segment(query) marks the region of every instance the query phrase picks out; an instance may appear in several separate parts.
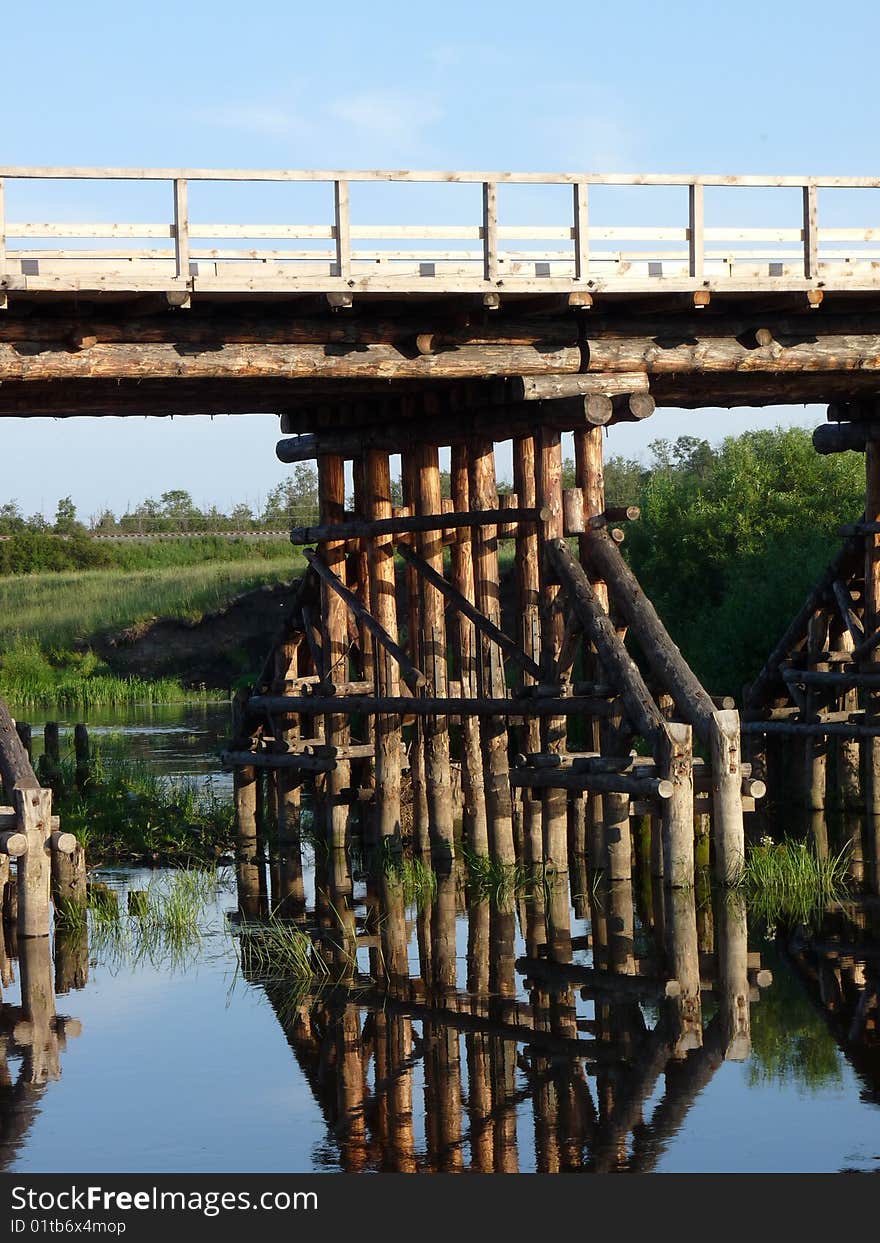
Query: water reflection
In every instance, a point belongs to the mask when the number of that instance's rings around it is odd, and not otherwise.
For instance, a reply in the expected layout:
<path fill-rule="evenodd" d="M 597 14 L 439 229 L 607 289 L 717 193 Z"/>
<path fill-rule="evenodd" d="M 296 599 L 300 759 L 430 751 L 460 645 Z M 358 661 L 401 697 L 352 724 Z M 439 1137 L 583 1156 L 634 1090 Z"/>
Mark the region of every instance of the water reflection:
<path fill-rule="evenodd" d="M 17 956 L 20 979 L 20 1004 L 0 1003 L 0 1169 L 5 1170 L 25 1144 L 47 1085 L 61 1078 L 62 1055 L 70 1038 L 80 1036 L 82 1028 L 78 1020 L 57 1014 L 55 993 L 65 991 L 73 980 L 86 981 L 87 969 L 80 952 L 57 944 L 54 970 L 51 944 L 47 937 L 23 938 L 17 942 L 10 925 L 0 931 L 3 988 L 8 988 L 15 982 L 13 961 Z M 66 987 L 58 988 L 56 982 L 59 978 Z"/>
<path fill-rule="evenodd" d="M 265 990 L 323 1114 L 339 1161 L 345 1170 L 516 1172 L 521 1166 L 541 1172 L 649 1170 L 684 1124 L 690 1107 L 724 1062 L 744 1060 L 750 1053 L 751 1009 L 773 976 L 748 948 L 744 897 L 733 892 L 718 896 L 710 919 L 698 915 L 696 890 L 681 890 L 652 895 L 652 926 L 637 919 L 632 882 L 595 879 L 585 888 L 582 868 L 499 903 L 471 895 L 464 870 L 437 877 L 434 892 L 414 911 L 406 906 L 402 882 L 392 869 L 366 876 L 365 915 L 356 917 L 351 898 L 355 887 L 342 854 L 322 867 L 316 898 L 321 950 L 338 983 L 300 996 L 291 1010 L 289 982 L 262 967 L 249 978 Z M 583 934 L 571 929 L 577 911 L 590 929 Z"/>
<path fill-rule="evenodd" d="M 289 961 L 268 962 L 265 954 L 238 953 L 244 986 L 267 999 L 297 1066 L 299 1084 L 325 1129 L 309 1160 L 318 1168 L 409 1172 L 646 1172 L 665 1167 L 676 1139 L 693 1127 L 693 1108 L 720 1074 L 738 1073 L 744 1092 L 754 1091 L 752 1117 L 766 1105 L 758 1091 L 791 1084 L 800 1092 L 839 1092 L 847 1060 L 858 1077 L 863 1101 L 880 1106 L 880 903 L 870 898 L 835 904 L 813 934 L 802 928 L 750 947 L 743 895 L 666 889 L 636 873 L 631 881 L 592 875 L 574 858 L 568 873 L 490 901 L 461 864 L 429 882 L 395 866 L 353 868 L 345 852 L 303 858 L 298 842 L 288 862 L 290 880 L 261 880 L 325 967 L 324 983 L 292 975 Z M 78 1021 L 58 1015 L 56 997 L 90 986 L 90 975 L 109 965 L 124 971 L 102 933 L 105 916 L 92 908 L 89 945 L 85 926 L 59 927 L 53 939 L 18 941 L 8 925 L 0 942 L 2 1061 L 0 1065 L 0 1167 L 19 1162 L 63 1068 L 66 1042 L 81 1031 Z M 135 928 L 149 922 L 134 914 L 145 873 L 106 874 L 119 898 L 117 919 Z M 722 1131 L 732 1102 L 729 1090 L 716 1094 L 712 1124 Z M 166 969 L 133 946 L 131 969 Z M 103 1084 L 100 1077 L 89 1084 L 89 1098 L 100 1118 Z M 228 891 L 211 909 L 215 918 L 231 905 Z M 232 943 L 227 935 L 214 943 L 214 955 Z M 170 875 L 161 892 L 176 888 Z"/>

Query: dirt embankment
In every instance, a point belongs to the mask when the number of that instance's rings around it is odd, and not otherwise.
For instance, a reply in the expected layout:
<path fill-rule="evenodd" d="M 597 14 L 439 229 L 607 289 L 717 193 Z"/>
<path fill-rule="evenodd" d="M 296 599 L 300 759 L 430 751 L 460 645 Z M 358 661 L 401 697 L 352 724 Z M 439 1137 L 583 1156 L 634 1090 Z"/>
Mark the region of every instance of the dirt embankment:
<path fill-rule="evenodd" d="M 114 635 L 106 636 L 89 644 L 116 674 L 149 678 L 172 677 L 191 687 L 229 688 L 232 683 L 243 676 L 259 672 L 291 601 L 293 583 L 287 582 L 262 587 L 234 598 L 222 609 L 193 622 L 155 618 Z"/>

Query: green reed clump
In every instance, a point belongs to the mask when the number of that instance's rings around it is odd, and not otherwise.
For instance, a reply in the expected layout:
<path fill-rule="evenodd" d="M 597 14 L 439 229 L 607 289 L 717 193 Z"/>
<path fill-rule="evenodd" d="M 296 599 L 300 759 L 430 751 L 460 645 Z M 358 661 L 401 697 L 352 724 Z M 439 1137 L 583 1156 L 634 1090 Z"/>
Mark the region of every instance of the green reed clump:
<path fill-rule="evenodd" d="M 546 873 L 543 867 L 518 863 L 507 863 L 464 850 L 462 854 L 466 866 L 468 886 L 473 897 L 479 900 L 489 900 L 496 903 L 501 903 L 520 893 L 532 891 L 536 885 L 546 884 Z"/>
<path fill-rule="evenodd" d="M 740 883 L 746 894 L 750 913 L 766 925 L 809 925 L 818 918 L 829 903 L 841 900 L 849 891 L 848 853 L 846 848 L 837 854 L 820 857 L 808 843 L 787 838 L 778 843 L 765 836 L 759 843 L 748 848 L 744 870 Z"/>
<path fill-rule="evenodd" d="M 329 968 L 317 951 L 311 937 L 294 923 L 270 915 L 267 920 L 260 922 L 247 922 L 240 925 L 234 938 L 240 967 L 246 978 L 281 978 L 321 983 L 329 981 Z"/>
<path fill-rule="evenodd" d="M 414 905 L 421 911 L 435 898 L 437 887 L 437 879 L 433 869 L 420 858 L 387 850 L 382 859 L 381 866 L 386 877 L 401 886 L 404 901 L 407 906 Z"/>
<path fill-rule="evenodd" d="M 183 970 L 191 965 L 201 956 L 212 910 L 223 883 L 217 872 L 195 867 L 152 878 L 146 890 L 129 890 L 127 909 L 120 912 L 119 892 L 101 884 L 90 886 L 87 936 L 90 952 L 110 968 L 147 964 Z M 81 912 L 73 911 L 56 914 L 56 931 L 63 934 L 83 928 Z"/>
<path fill-rule="evenodd" d="M 65 758 L 50 778 L 55 794 L 55 805 L 67 831 L 73 832 L 86 849 L 90 860 L 141 860 L 153 863 L 172 863 L 179 866 L 214 863 L 218 857 L 232 848 L 234 837 L 234 809 L 231 797 L 218 792 L 211 778 L 168 780 L 151 771 L 144 762 L 121 757 L 103 749 L 96 751 L 90 776 L 80 789 L 77 784 L 74 761 Z"/>

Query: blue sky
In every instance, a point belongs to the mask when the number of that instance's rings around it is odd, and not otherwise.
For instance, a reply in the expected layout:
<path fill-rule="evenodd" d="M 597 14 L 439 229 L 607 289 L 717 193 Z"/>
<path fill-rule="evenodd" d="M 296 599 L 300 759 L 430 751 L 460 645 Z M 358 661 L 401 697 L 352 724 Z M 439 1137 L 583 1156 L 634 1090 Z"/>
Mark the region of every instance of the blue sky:
<path fill-rule="evenodd" d="M 258 1 L 65 3 L 47 0 L 36 10 L 13 5 L 3 20 L 4 105 L 0 119 L 0 164 L 327 168 L 364 167 L 877 175 L 878 96 L 875 75 L 880 13 L 877 4 L 741 0 L 732 16 L 727 6 L 671 0 L 666 3 L 458 3 L 436 6 L 390 3 L 314 5 Z M 274 460 L 275 420 L 249 417 L 213 420 L 5 421 L 0 425 L 1 501 L 15 495 L 29 513 L 70 492 L 84 514 L 184 486 L 199 500 L 222 504 L 263 495 L 284 473 Z M 613 429 L 608 451 L 639 454 L 656 435 L 701 434 L 713 440 L 746 426 L 819 421 L 820 409 L 656 415 L 645 427 Z M 252 188 L 253 219 L 277 217 L 284 205 Z M 37 184 L 27 188 L 29 211 L 41 206 Z M 873 191 L 864 218 L 880 211 Z M 151 190 L 134 188 L 148 210 Z"/>

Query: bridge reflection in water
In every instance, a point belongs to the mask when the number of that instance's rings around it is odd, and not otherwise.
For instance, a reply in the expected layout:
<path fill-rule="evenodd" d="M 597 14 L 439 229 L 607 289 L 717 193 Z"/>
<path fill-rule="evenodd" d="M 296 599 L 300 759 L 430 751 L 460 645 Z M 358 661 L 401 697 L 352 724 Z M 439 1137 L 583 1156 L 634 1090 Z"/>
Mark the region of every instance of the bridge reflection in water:
<path fill-rule="evenodd" d="M 343 856 L 326 862 L 317 879 L 316 911 L 300 914 L 300 923 L 318 946 L 334 985 L 307 992 L 243 954 L 245 975 L 264 989 L 324 1117 L 344 1170 L 517 1172 L 521 1164 L 540 1172 L 651 1170 L 724 1059 L 743 1060 L 750 1052 L 750 1009 L 773 976 L 748 949 L 744 898 L 735 892 L 698 894 L 695 889 L 636 894 L 631 883 L 593 880 L 575 870 L 568 876 L 494 901 L 468 893 L 462 874 L 439 875 L 415 914 L 395 873 L 369 879 L 362 912 L 351 903 L 352 887 Z M 571 914 L 591 931 L 573 936 Z M 523 1118 L 531 1114 L 532 1137 L 523 1130 Z"/>
<path fill-rule="evenodd" d="M 659 1167 L 697 1099 L 725 1063 L 750 1057 L 752 1025 L 769 1030 L 774 1055 L 810 1061 L 808 1044 L 778 992 L 791 992 L 795 971 L 860 1082 L 862 1099 L 880 1105 L 880 913 L 872 897 L 835 905 L 814 935 L 802 928 L 776 941 L 788 963 L 776 978 L 748 943 L 745 903 L 741 892 L 605 881 L 574 865 L 569 874 L 487 897 L 460 860 L 448 874 L 414 880 L 397 866 L 352 874 L 345 855 L 332 859 L 317 855 L 314 903 L 301 901 L 285 925 L 307 937 L 327 973 L 308 980 L 257 949 L 265 923 L 258 915 L 238 920 L 244 978 L 267 997 L 327 1129 L 314 1157 L 317 1168 L 408 1172 L 649 1171 Z M 45 1095 L 61 1076 L 66 1041 L 82 1032 L 78 1020 L 61 1016 L 56 998 L 88 984 L 89 962 L 86 927 L 58 930 L 54 938 L 17 939 L 8 923 L 0 947 L 4 999 L 0 1006 L 0 1167 L 7 1169 L 20 1162 Z M 766 1051 L 754 1060 L 757 1077 L 780 1074 Z M 779 955 L 764 941 L 775 970 Z"/>

